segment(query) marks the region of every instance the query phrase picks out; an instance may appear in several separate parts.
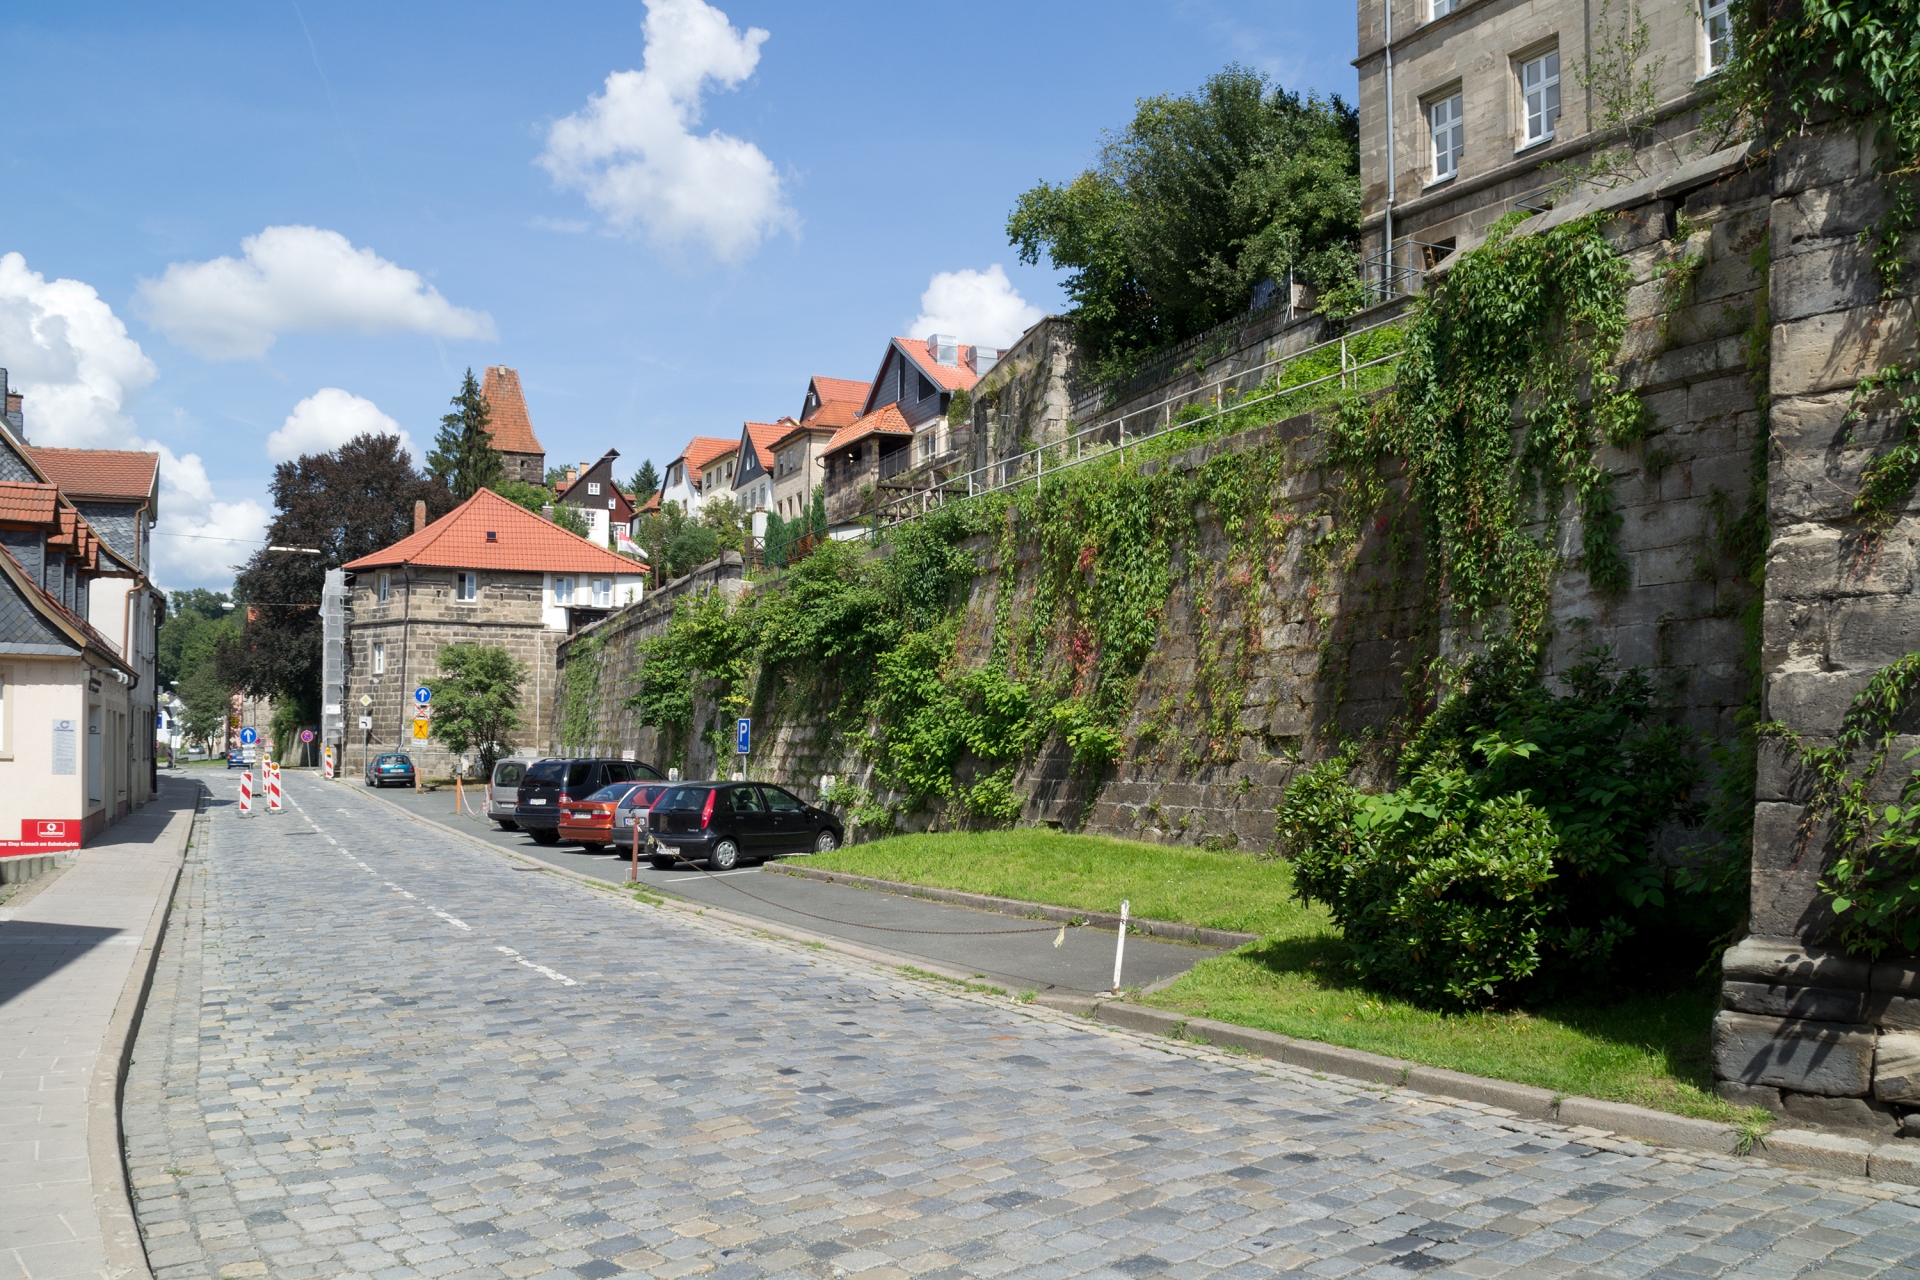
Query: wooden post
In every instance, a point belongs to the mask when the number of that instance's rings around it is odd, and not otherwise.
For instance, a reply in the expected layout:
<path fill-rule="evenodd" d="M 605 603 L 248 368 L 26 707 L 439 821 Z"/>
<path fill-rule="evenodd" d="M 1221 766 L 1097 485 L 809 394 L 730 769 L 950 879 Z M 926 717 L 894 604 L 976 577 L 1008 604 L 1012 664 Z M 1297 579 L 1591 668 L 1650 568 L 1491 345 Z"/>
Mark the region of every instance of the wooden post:
<path fill-rule="evenodd" d="M 637 883 L 637 870 L 639 843 L 638 838 L 639 828 L 636 820 L 632 825 L 631 842 L 632 858 L 630 872 L 629 883 Z M 620 807 L 616 802 L 615 810 L 616 816 Z"/>

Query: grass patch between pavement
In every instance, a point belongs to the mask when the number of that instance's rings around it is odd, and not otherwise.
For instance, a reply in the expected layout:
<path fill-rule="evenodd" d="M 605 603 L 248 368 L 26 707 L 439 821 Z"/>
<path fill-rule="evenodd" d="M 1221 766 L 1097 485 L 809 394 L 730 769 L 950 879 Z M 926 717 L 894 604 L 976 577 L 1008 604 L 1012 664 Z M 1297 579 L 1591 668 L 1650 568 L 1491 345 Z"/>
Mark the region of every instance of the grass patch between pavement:
<path fill-rule="evenodd" d="M 1710 1093 L 1709 1033 L 1718 991 L 1710 981 L 1595 1005 L 1562 1004 L 1525 1011 L 1444 1014 L 1363 990 L 1348 974 L 1344 942 L 1322 911 L 1294 899 L 1289 865 L 1243 853 L 1217 852 L 1023 828 L 997 832 L 922 834 L 895 837 L 812 857 L 809 864 L 847 873 L 1088 910 L 1115 911 L 1126 897 L 1135 916 L 1263 934 L 1262 940 L 1205 962 L 1141 1002 L 1179 1012 L 1553 1090 L 1734 1123 L 1753 1123 L 1760 1114 L 1725 1103 Z"/>

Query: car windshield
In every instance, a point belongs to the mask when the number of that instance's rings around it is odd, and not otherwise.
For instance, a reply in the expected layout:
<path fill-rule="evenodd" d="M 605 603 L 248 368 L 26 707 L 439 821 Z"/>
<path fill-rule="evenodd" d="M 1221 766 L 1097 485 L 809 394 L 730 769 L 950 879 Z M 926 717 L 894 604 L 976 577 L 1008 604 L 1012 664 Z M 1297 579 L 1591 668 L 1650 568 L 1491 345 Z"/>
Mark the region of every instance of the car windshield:
<path fill-rule="evenodd" d="M 665 781 L 665 777 L 659 771 L 644 763 L 635 762 L 632 767 L 637 776 L 658 781 Z"/>
<path fill-rule="evenodd" d="M 699 811 L 704 807 L 710 788 L 702 786 L 689 786 L 675 788 L 665 794 L 653 807 L 666 811 Z"/>
<path fill-rule="evenodd" d="M 586 803 L 616 803 L 637 785 L 631 782 L 620 782 L 603 787 L 586 797 Z"/>
<path fill-rule="evenodd" d="M 536 763 L 528 768 L 523 778 L 524 783 L 553 785 L 561 782 L 565 775 L 568 761 L 560 760 L 544 760 Z"/>
<path fill-rule="evenodd" d="M 503 761 L 496 764 L 493 776 L 493 784 L 500 787 L 517 786 L 526 770 L 526 764 L 518 761 Z"/>
<path fill-rule="evenodd" d="M 651 808 L 668 789 L 665 785 L 635 785 L 630 793 L 622 802 L 622 808 Z"/>
<path fill-rule="evenodd" d="M 378 763 L 382 765 L 403 765 L 411 763 L 409 757 L 402 755 L 382 755 L 379 759 Z"/>

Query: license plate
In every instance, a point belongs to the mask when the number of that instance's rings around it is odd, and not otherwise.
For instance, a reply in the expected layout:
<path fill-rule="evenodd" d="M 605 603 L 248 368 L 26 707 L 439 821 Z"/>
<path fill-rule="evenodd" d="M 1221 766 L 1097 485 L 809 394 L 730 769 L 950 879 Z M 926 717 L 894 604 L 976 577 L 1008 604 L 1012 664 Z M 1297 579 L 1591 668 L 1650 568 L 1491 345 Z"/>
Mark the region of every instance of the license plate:
<path fill-rule="evenodd" d="M 528 804 L 531 806 L 539 806 L 544 805 L 548 802 L 542 798 L 529 799 Z"/>

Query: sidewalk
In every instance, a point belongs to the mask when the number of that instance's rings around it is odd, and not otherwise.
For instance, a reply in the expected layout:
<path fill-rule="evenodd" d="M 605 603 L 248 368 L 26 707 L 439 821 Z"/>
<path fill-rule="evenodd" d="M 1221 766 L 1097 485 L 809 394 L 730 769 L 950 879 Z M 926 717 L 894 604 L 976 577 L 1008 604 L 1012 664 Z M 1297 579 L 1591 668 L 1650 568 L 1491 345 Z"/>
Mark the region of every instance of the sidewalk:
<path fill-rule="evenodd" d="M 112 828 L 46 887 L 16 907 L 0 908 L 0 1262 L 5 1280 L 55 1280 L 146 1275 L 146 1264 L 126 1191 L 118 1118 L 118 1087 L 166 907 L 182 863 L 199 792 L 198 782 L 163 773 L 160 797 Z"/>

